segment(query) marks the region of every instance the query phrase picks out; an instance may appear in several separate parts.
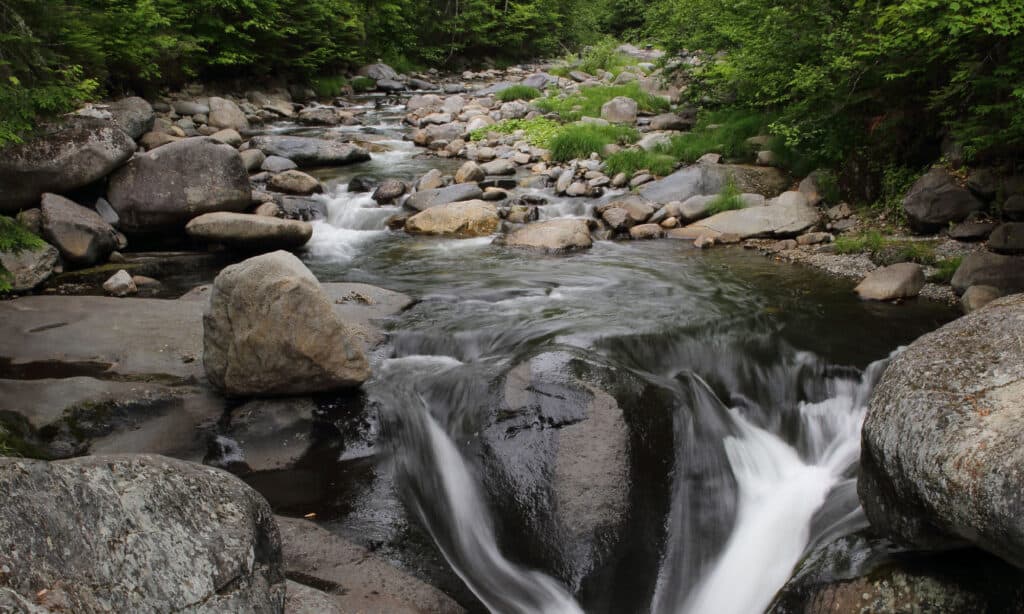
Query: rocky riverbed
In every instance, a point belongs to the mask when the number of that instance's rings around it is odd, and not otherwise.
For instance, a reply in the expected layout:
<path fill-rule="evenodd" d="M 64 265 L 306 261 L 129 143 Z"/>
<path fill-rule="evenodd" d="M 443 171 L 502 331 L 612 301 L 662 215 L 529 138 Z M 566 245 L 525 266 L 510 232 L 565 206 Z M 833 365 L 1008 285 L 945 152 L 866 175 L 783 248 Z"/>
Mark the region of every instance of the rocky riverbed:
<path fill-rule="evenodd" d="M 543 117 L 531 102 L 498 98 L 513 84 L 562 91 L 628 80 L 676 105 L 670 113 L 643 113 L 631 99 L 609 101 L 587 124 L 625 124 L 641 130 L 640 149 L 694 127 L 696 110 L 679 103 L 679 88 L 642 59 L 626 75 L 551 75 L 541 65 L 452 75 L 399 75 L 384 65 L 366 66 L 380 93 L 325 101 L 285 89 L 216 95 L 198 86 L 151 101 L 129 98 L 85 109 L 0 155 L 0 210 L 46 241 L 33 249 L 0 253 L 16 293 L 0 303 L 0 452 L 0 481 L 15 503 L 0 512 L 0 604 L 15 611 L 115 610 L 460 612 L 465 611 L 832 611 L 832 606 L 896 612 L 941 602 L 943 611 L 1020 611 L 1021 528 L 1015 510 L 1021 344 L 1015 342 L 1024 286 L 1015 179 L 987 171 L 932 170 L 913 186 L 904 204 L 912 229 L 931 234 L 893 239 L 868 255 L 838 249 L 870 223 L 865 212 L 828 199 L 818 177 L 789 177 L 763 151 L 749 160 L 725 160 L 713 153 L 669 173 L 605 174 L 608 150 L 560 163 L 521 130 L 491 130 L 504 121 Z M 950 284 L 905 254 L 904 245 L 926 243 L 936 261 L 963 259 Z M 987 583 L 934 550 L 964 548 L 1006 586 Z M 731 189 L 740 206 L 715 213 L 715 197 Z M 957 296 L 970 316 L 951 322 Z"/>

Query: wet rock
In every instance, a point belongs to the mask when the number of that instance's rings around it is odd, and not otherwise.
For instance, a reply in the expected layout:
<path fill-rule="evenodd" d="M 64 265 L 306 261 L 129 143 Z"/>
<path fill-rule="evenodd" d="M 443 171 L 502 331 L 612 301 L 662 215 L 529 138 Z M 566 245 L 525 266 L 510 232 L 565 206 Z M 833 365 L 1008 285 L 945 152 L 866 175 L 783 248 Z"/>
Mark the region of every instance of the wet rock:
<path fill-rule="evenodd" d="M 585 220 L 580 219 L 564 218 L 531 223 L 510 233 L 503 241 L 506 246 L 538 249 L 556 253 L 589 248 L 593 245 L 589 229 Z"/>
<path fill-rule="evenodd" d="M 653 223 L 643 224 L 631 227 L 629 231 L 630 238 L 636 240 L 643 240 L 660 238 L 665 234 L 662 228 L 659 224 Z"/>
<path fill-rule="evenodd" d="M 344 125 L 355 125 L 359 123 L 352 113 L 335 107 L 321 106 L 316 106 L 303 109 L 298 113 L 297 118 L 300 123 L 314 125 L 325 125 L 329 126 Z"/>
<path fill-rule="evenodd" d="M 215 280 L 209 307 L 203 318 L 203 364 L 210 382 L 227 394 L 248 396 L 310 393 L 360 385 L 369 376 L 369 365 L 359 343 L 346 326 L 331 310 L 331 304 L 316 278 L 296 257 L 287 252 L 279 251 L 252 258 L 224 269 Z"/>
<path fill-rule="evenodd" d="M 313 177 L 299 170 L 294 169 L 281 172 L 271 177 L 267 184 L 270 189 L 288 194 L 299 195 L 309 195 L 322 192 L 323 188 L 319 181 Z"/>
<path fill-rule="evenodd" d="M 284 578 L 279 534 L 267 502 L 239 480 L 220 470 L 158 456 L 100 456 L 53 462 L 0 458 L 0 487 L 8 496 L 0 515 L 0 534 L 18 537 L 18 547 L 0 550 L 5 590 L 51 610 L 84 612 L 103 611 L 281 611 L 284 601 Z"/>
<path fill-rule="evenodd" d="M 331 533 L 304 519 L 277 517 L 283 548 L 285 573 L 292 577 L 305 578 L 324 586 L 338 586 L 341 590 L 327 596 L 343 612 L 359 612 L 369 614 L 412 614 L 423 612 L 442 614 L 461 614 L 465 611 L 452 599 L 440 591 L 397 569 L 374 553 Z"/>
<path fill-rule="evenodd" d="M 901 543 L 924 549 L 948 549 L 970 544 L 995 554 L 1019 568 L 1024 567 L 1024 523 L 1018 511 L 1024 507 L 1024 478 L 1018 468 L 1024 465 L 1024 449 L 1019 444 L 1024 433 L 1024 350 L 1018 338 L 1024 322 L 1024 293 L 999 299 L 919 339 L 892 360 L 872 396 L 863 429 L 859 496 L 873 528 Z"/>
<path fill-rule="evenodd" d="M 405 183 L 396 179 L 387 179 L 380 184 L 374 192 L 372 196 L 373 200 L 380 204 L 389 204 L 394 202 L 405 193 L 406 189 Z"/>
<path fill-rule="evenodd" d="M 207 121 L 209 125 L 218 129 L 231 129 L 241 133 L 249 128 L 249 123 L 244 112 L 233 102 L 224 98 L 214 97 L 210 97 L 208 102 L 209 110 Z"/>
<path fill-rule="evenodd" d="M 996 227 L 989 236 L 988 247 L 991 251 L 1002 254 L 1017 255 L 1024 254 L 1024 222 L 1009 222 Z"/>
<path fill-rule="evenodd" d="M 263 152 L 257 149 L 250 149 L 245 151 L 239 152 L 247 172 L 252 173 L 260 169 L 267 158 Z"/>
<path fill-rule="evenodd" d="M 854 290 L 862 299 L 883 301 L 917 297 L 924 285 L 925 279 L 922 267 L 917 263 L 904 262 L 878 269 L 868 274 Z"/>
<path fill-rule="evenodd" d="M 24 292 L 34 289 L 50 278 L 58 261 L 58 250 L 52 246 L 47 244 L 37 248 L 22 250 L 16 253 L 0 251 L 0 265 L 11 275 L 8 279 L 13 292 Z"/>
<path fill-rule="evenodd" d="M 998 288 L 1005 294 L 1017 292 L 1024 292 L 1024 257 L 1000 255 L 987 252 L 974 252 L 964 256 L 950 283 L 955 292 L 961 294 L 969 287 L 973 285 L 988 285 Z"/>
<path fill-rule="evenodd" d="M 242 145 L 242 136 L 234 129 L 227 128 L 212 133 L 209 137 L 214 140 L 231 146 L 237 148 Z"/>
<path fill-rule="evenodd" d="M 297 196 L 280 196 L 276 201 L 284 218 L 292 220 L 311 221 L 326 219 L 327 215 L 326 203 L 323 199 Z"/>
<path fill-rule="evenodd" d="M 652 203 L 663 204 L 674 201 L 685 202 L 690 196 L 720 193 L 731 179 L 741 192 L 754 193 L 770 197 L 780 194 L 789 183 L 785 176 L 777 168 L 740 165 L 714 164 L 695 164 L 682 169 L 666 177 L 643 186 L 637 193 Z"/>
<path fill-rule="evenodd" d="M 330 166 L 343 165 L 370 160 L 370 154 L 361 147 L 345 142 L 307 137 L 280 135 L 262 135 L 250 139 L 250 147 L 262 150 L 267 156 L 278 156 L 287 158 L 300 166 Z"/>
<path fill-rule="evenodd" d="M 908 222 L 915 231 L 923 233 L 939 231 L 950 223 L 964 220 L 970 213 L 980 210 L 983 205 L 969 190 L 960 186 L 953 175 L 943 168 L 935 167 L 913 184 L 903 202 L 903 206 L 908 218 Z"/>
<path fill-rule="evenodd" d="M 406 221 L 405 230 L 412 234 L 440 235 L 460 237 L 464 238 L 486 236 L 495 232 L 500 222 L 497 210 L 495 206 L 482 200 L 466 200 L 432 206 L 411 217 Z"/>
<path fill-rule="evenodd" d="M 172 107 L 177 114 L 185 116 L 189 116 L 199 114 L 208 114 L 210 111 L 210 107 L 206 104 L 201 103 L 197 101 L 181 100 L 172 102 Z"/>
<path fill-rule="evenodd" d="M 641 198 L 633 196 L 597 207 L 595 211 L 611 228 L 617 231 L 626 231 L 632 226 L 646 222 L 654 212 L 654 207 Z"/>
<path fill-rule="evenodd" d="M 226 212 L 216 212 L 199 216 L 191 220 L 185 227 L 189 236 L 204 242 L 224 245 L 241 251 L 252 252 L 269 252 L 281 249 L 295 249 L 307 243 L 312 235 L 312 226 L 307 222 L 260 215 Z M 277 205 L 274 205 L 276 214 Z"/>
<path fill-rule="evenodd" d="M 227 428 L 212 443 L 203 463 L 231 470 L 235 475 L 244 475 L 250 472 L 271 471 L 290 468 L 307 452 L 312 444 L 312 433 L 317 406 L 314 400 L 305 396 L 296 398 L 262 399 L 251 400 L 232 410 Z M 226 449 L 230 450 L 229 454 L 224 453 Z"/>
<path fill-rule="evenodd" d="M 974 285 L 967 288 L 962 295 L 960 303 L 964 313 L 970 313 L 983 307 L 994 300 L 1000 298 L 1003 294 L 999 289 L 992 286 L 978 285 Z"/>
<path fill-rule="evenodd" d="M 299 168 L 293 160 L 279 156 L 273 155 L 268 156 L 264 155 L 264 159 L 260 166 L 260 170 L 276 174 Z M 257 152 L 261 154 L 264 153 L 258 149 L 251 149 L 247 151 Z"/>
<path fill-rule="evenodd" d="M 974 222 L 967 221 L 957 224 L 949 230 L 948 235 L 951 238 L 958 241 L 982 241 L 988 238 L 992 231 L 996 228 L 997 224 L 989 222 Z"/>
<path fill-rule="evenodd" d="M 133 139 L 138 139 L 144 134 L 152 130 L 155 122 L 155 115 L 152 106 L 145 100 L 139 97 L 128 97 L 112 102 L 106 106 L 112 117 L 112 121 Z"/>
<path fill-rule="evenodd" d="M 483 193 L 481 188 L 472 182 L 445 187 L 418 191 L 410 196 L 405 202 L 406 206 L 419 211 L 423 211 L 435 207 L 456 202 L 480 199 Z"/>
<path fill-rule="evenodd" d="M 87 266 L 104 261 L 109 254 L 118 247 L 117 232 L 94 211 L 58 195 L 46 193 L 42 196 L 41 213 L 41 225 L 42 235 L 45 240 L 56 247 L 65 261 L 76 266 Z"/>
<path fill-rule="evenodd" d="M 688 228 L 703 230 L 718 234 L 736 234 L 741 238 L 766 237 L 783 238 L 797 236 L 814 227 L 819 221 L 819 215 L 816 209 L 808 205 L 804 196 L 798 192 L 788 192 L 775 199 L 767 206 L 725 211 L 690 225 Z"/>
<path fill-rule="evenodd" d="M 601 108 L 601 118 L 613 123 L 635 124 L 638 110 L 638 105 L 636 101 L 627 97 L 619 96 L 603 104 Z"/>
<path fill-rule="evenodd" d="M 359 193 L 372 192 L 379 185 L 379 181 L 372 177 L 364 175 L 358 175 L 350 179 L 347 185 L 347 191 L 351 193 Z"/>
<path fill-rule="evenodd" d="M 74 118 L 60 125 L 44 127 L 39 135 L 20 144 L 8 145 L 0 158 L 0 214 L 13 214 L 22 209 L 38 206 L 40 198 L 44 192 L 65 193 L 90 184 L 106 176 L 126 162 L 135 152 L 135 143 L 124 131 L 110 122 L 87 118 Z"/>
<path fill-rule="evenodd" d="M 516 168 L 514 162 L 508 159 L 500 158 L 480 165 L 481 170 L 487 175 L 514 175 L 516 172 Z"/>
<path fill-rule="evenodd" d="M 122 297 L 138 293 L 138 289 L 131 275 L 126 271 L 122 269 L 110 277 L 107 281 L 103 283 L 103 288 L 105 292 L 113 296 Z"/>
<path fill-rule="evenodd" d="M 467 161 L 457 171 L 454 178 L 456 183 L 476 183 L 485 179 L 486 175 L 479 165 L 472 161 Z"/>
<path fill-rule="evenodd" d="M 144 154 L 138 155 L 111 176 L 108 189 L 108 199 L 120 218 L 119 228 L 126 233 L 142 233 L 181 229 L 189 219 L 200 214 L 217 211 L 243 211 L 250 205 L 251 191 L 248 175 L 239 153 L 233 148 L 206 137 L 198 137 L 169 144 Z"/>

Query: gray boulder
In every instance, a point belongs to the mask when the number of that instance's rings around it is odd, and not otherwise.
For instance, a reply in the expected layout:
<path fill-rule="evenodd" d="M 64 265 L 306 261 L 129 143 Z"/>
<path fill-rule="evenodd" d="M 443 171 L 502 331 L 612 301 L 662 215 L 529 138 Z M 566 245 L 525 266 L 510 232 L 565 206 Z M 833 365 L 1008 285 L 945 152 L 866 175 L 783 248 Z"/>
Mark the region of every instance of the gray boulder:
<path fill-rule="evenodd" d="M 531 223 L 513 231 L 502 241 L 506 246 L 536 249 L 551 252 L 564 252 L 573 250 L 590 248 L 593 243 L 587 223 L 584 219 L 563 218 Z"/>
<path fill-rule="evenodd" d="M 308 222 L 264 216 L 227 212 L 215 212 L 199 216 L 191 220 L 186 226 L 186 232 L 195 239 L 209 243 L 222 244 L 242 251 L 259 252 L 267 252 L 283 249 L 295 249 L 307 243 L 312 235 L 312 227 Z"/>
<path fill-rule="evenodd" d="M 516 173 L 516 166 L 513 161 L 505 158 L 500 158 L 481 164 L 480 166 L 481 170 L 487 175 L 512 175 Z"/>
<path fill-rule="evenodd" d="M 411 234 L 440 235 L 464 238 L 486 236 L 492 234 L 497 230 L 500 220 L 497 209 L 494 204 L 479 200 L 468 200 L 432 206 L 411 217 L 406 221 L 405 230 Z"/>
<path fill-rule="evenodd" d="M 542 91 L 546 89 L 549 84 L 557 83 L 557 78 L 545 73 L 535 73 L 527 77 L 520 82 L 521 85 L 535 88 Z"/>
<path fill-rule="evenodd" d="M 230 396 L 247 396 L 302 394 L 359 386 L 369 375 L 369 365 L 358 340 L 349 329 L 333 312 L 331 303 L 313 274 L 293 255 L 283 250 L 248 259 L 224 269 L 215 279 L 208 310 L 204 313 L 203 362 L 209 382 Z"/>
<path fill-rule="evenodd" d="M 298 165 L 290 159 L 275 155 L 264 155 L 264 158 L 260 166 L 260 170 L 272 173 L 279 173 L 298 168 Z M 251 149 L 247 152 L 256 152 L 262 154 L 263 152 L 258 149 Z"/>
<path fill-rule="evenodd" d="M 250 205 L 251 197 L 248 175 L 239 152 L 232 147 L 206 137 L 196 137 L 168 144 L 136 157 L 111 176 L 108 189 L 108 200 L 119 216 L 121 230 L 130 233 L 141 233 L 180 229 L 192 217 L 214 211 L 243 211 Z"/>
<path fill-rule="evenodd" d="M 244 112 L 232 101 L 223 98 L 215 97 L 211 97 L 208 102 L 210 110 L 208 114 L 207 123 L 214 128 L 223 129 L 232 129 L 238 132 L 242 132 L 249 129 L 249 123 Z"/>
<path fill-rule="evenodd" d="M 430 208 L 454 202 L 473 200 L 482 198 L 483 193 L 480 187 L 474 183 L 464 183 L 445 187 L 419 191 L 413 194 L 405 201 L 405 205 L 420 212 Z"/>
<path fill-rule="evenodd" d="M 138 139 L 144 134 L 152 130 L 155 122 L 155 115 L 152 106 L 145 100 L 139 97 L 128 97 L 110 103 L 107 108 L 111 114 L 113 122 L 133 139 Z"/>
<path fill-rule="evenodd" d="M 465 183 L 476 183 L 485 179 L 486 175 L 482 168 L 475 162 L 471 161 L 467 161 L 459 168 L 454 177 L 455 182 L 460 184 Z"/>
<path fill-rule="evenodd" d="M 636 101 L 627 97 L 619 96 L 603 104 L 601 108 L 601 118 L 613 123 L 619 123 L 632 124 L 636 122 L 638 109 L 638 105 Z"/>
<path fill-rule="evenodd" d="M 959 185 L 954 177 L 945 168 L 935 167 L 913 184 L 902 203 L 910 225 L 915 231 L 925 233 L 939 231 L 951 222 L 959 222 L 965 219 L 969 214 L 982 208 L 984 204 L 966 188 Z"/>
<path fill-rule="evenodd" d="M 117 232 L 94 211 L 55 194 L 44 194 L 41 203 L 41 226 L 43 238 L 58 249 L 63 259 L 70 264 L 77 266 L 87 266 L 104 261 L 111 252 L 118 247 Z"/>
<path fill-rule="evenodd" d="M 773 197 L 784 191 L 790 182 L 783 173 L 776 168 L 739 165 L 700 163 L 689 166 L 661 179 L 644 185 L 638 193 L 649 201 L 660 205 L 675 201 L 684 202 L 689 198 L 696 195 L 710 195 L 720 193 L 731 180 L 741 192 L 759 194 L 768 197 Z"/>
<path fill-rule="evenodd" d="M 387 64 L 381 63 L 376 63 L 361 67 L 358 72 L 359 75 L 368 77 L 376 81 L 387 80 L 398 80 L 399 76 L 395 70 Z"/>
<path fill-rule="evenodd" d="M 263 152 L 257 149 L 251 149 L 240 152 L 240 155 L 247 172 L 252 173 L 260 169 L 267 158 Z"/>
<path fill-rule="evenodd" d="M 43 128 L 43 133 L 22 143 L 5 147 L 0 158 L 0 214 L 13 214 L 22 209 L 38 206 L 40 197 L 44 192 L 63 193 L 88 185 L 108 175 L 131 158 L 137 147 L 132 138 L 117 126 L 107 121 L 87 118 L 74 118 L 61 125 Z"/>
<path fill-rule="evenodd" d="M 259 494 L 233 476 L 218 469 L 153 455 L 95 456 L 52 462 L 0 457 L 0 491 L 5 492 L 5 504 L 0 510 L 0 534 L 16 540 L 14 547 L 0 548 L 0 569 L 4 569 L 4 592 L 34 606 L 13 609 L 26 612 L 242 612 L 281 612 L 286 592 L 279 533 L 268 504 Z"/>
<path fill-rule="evenodd" d="M 250 141 L 250 147 L 259 149 L 269 156 L 278 156 L 290 159 L 300 166 L 328 166 L 349 164 L 369 160 L 371 155 L 361 147 L 345 142 L 308 137 L 281 135 L 254 136 Z"/>
<path fill-rule="evenodd" d="M 313 177 L 301 171 L 294 169 L 290 169 L 271 176 L 267 184 L 270 189 L 280 192 L 296 195 L 309 195 L 323 192 L 323 188 L 319 181 Z"/>
<path fill-rule="evenodd" d="M 201 102 L 188 100 L 180 100 L 172 102 L 172 107 L 177 114 L 184 116 L 188 116 L 200 114 L 206 115 L 210 113 L 210 106 Z"/>
<path fill-rule="evenodd" d="M 9 281 L 14 292 L 22 292 L 34 289 L 43 283 L 52 275 L 54 268 L 57 264 L 59 252 L 51 245 L 47 244 L 37 248 L 22 250 L 16 253 L 0 251 L 0 264 L 10 275 Z"/>
<path fill-rule="evenodd" d="M 655 211 L 654 207 L 642 198 L 632 196 L 597 207 L 596 212 L 614 231 L 626 231 L 632 226 L 646 222 Z"/>
<path fill-rule="evenodd" d="M 945 549 L 973 544 L 998 556 L 1019 568 L 1024 568 L 1024 475 L 1020 470 L 1024 463 L 1024 356 L 1019 336 L 1024 326 L 1024 293 L 1001 298 L 915 341 L 892 360 L 872 396 L 863 429 L 859 496 L 872 526 L 899 542 L 923 549 Z"/>
<path fill-rule="evenodd" d="M 103 287 L 104 291 L 113 296 L 122 297 L 137 293 L 138 289 L 131 275 L 126 270 L 122 269 L 109 278 L 103 283 Z"/>
<path fill-rule="evenodd" d="M 376 80 L 376 89 L 380 91 L 389 92 L 400 92 L 406 90 L 406 84 L 401 81 L 389 79 Z"/>
<path fill-rule="evenodd" d="M 673 113 L 665 113 L 654 116 L 651 120 L 650 127 L 653 130 L 677 130 L 682 131 L 689 130 L 694 126 L 694 121 L 692 117 L 686 117 Z"/>
<path fill-rule="evenodd" d="M 1024 254 L 1024 222 L 1009 222 L 996 227 L 989 236 L 988 247 L 991 251 L 998 253 L 1015 255 Z"/>
<path fill-rule="evenodd" d="M 884 301 L 916 297 L 924 286 L 925 278 L 922 267 L 918 264 L 910 262 L 903 262 L 875 270 L 870 273 L 856 286 L 855 291 L 862 299 Z"/>
<path fill-rule="evenodd" d="M 725 211 L 687 226 L 687 230 L 708 232 L 713 236 L 728 234 L 735 235 L 742 239 L 758 237 L 785 238 L 794 237 L 805 232 L 819 223 L 819 212 L 807 203 L 806 198 L 798 192 L 786 192 L 767 206 Z"/>
<path fill-rule="evenodd" d="M 404 194 L 406 190 L 406 186 L 404 182 L 396 179 L 386 179 L 377 187 L 372 196 L 373 200 L 380 204 L 388 204 L 393 202 Z"/>
<path fill-rule="evenodd" d="M 991 286 L 979 285 L 974 285 L 967 288 L 961 298 L 961 307 L 965 313 L 970 313 L 1001 297 L 1002 293 L 999 289 Z"/>
<path fill-rule="evenodd" d="M 969 287 L 975 285 L 986 285 L 998 288 L 1004 293 L 1024 292 L 1024 257 L 1018 256 L 1006 256 L 983 251 L 970 253 L 963 258 L 951 281 L 951 286 L 957 294 L 961 294 Z"/>

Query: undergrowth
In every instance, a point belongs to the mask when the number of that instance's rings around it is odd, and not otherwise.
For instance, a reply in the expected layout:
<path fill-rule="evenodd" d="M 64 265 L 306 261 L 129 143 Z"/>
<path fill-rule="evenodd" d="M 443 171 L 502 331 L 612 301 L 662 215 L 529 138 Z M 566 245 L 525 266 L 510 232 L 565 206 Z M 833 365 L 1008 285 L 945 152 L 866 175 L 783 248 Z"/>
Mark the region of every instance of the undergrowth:
<path fill-rule="evenodd" d="M 595 152 L 600 154 L 605 146 L 611 144 L 629 144 L 638 140 L 639 134 L 634 128 L 625 126 L 586 124 L 570 124 L 562 127 L 550 142 L 550 148 L 553 161 L 567 161 L 578 158 L 585 158 Z"/>
<path fill-rule="evenodd" d="M 541 97 L 542 93 L 538 88 L 522 85 L 514 85 L 499 92 L 496 96 L 501 102 L 508 102 L 518 100 L 528 101 Z"/>
<path fill-rule="evenodd" d="M 950 283 L 954 275 L 962 262 L 962 257 L 958 256 L 939 260 L 934 263 L 935 270 L 930 277 L 930 280 L 937 283 Z"/>
<path fill-rule="evenodd" d="M 512 134 L 522 131 L 524 139 L 535 147 L 550 148 L 552 139 L 557 135 L 562 126 L 558 122 L 540 117 L 529 119 L 511 119 L 503 120 L 493 125 L 477 129 L 470 133 L 470 140 L 478 142 L 486 138 L 489 133 Z"/>
<path fill-rule="evenodd" d="M 669 111 L 669 102 L 663 98 L 644 92 L 636 82 L 622 85 L 582 87 L 577 93 L 566 96 L 549 96 L 535 100 L 534 104 L 545 113 L 557 113 L 564 121 L 575 121 L 585 116 L 600 117 L 602 105 L 619 96 L 631 98 L 637 102 L 639 110 L 654 113 Z"/>
<path fill-rule="evenodd" d="M 605 171 L 607 175 L 613 176 L 621 172 L 630 175 L 641 170 L 645 170 L 657 176 L 664 176 L 674 172 L 677 160 L 672 156 L 654 151 L 645 151 L 641 149 L 628 149 L 611 154 L 605 161 Z"/>
<path fill-rule="evenodd" d="M 711 201 L 708 203 L 707 212 L 712 215 L 726 211 L 740 209 L 744 208 L 744 202 L 741 197 L 741 193 L 732 177 L 729 177 L 721 192 Z"/>

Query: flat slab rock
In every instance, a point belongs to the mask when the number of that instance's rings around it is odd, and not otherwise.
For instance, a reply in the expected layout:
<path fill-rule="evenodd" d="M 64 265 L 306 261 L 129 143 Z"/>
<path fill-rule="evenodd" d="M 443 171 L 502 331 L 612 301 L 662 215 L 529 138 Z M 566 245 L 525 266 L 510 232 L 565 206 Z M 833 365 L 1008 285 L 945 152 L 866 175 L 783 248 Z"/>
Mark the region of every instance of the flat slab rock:
<path fill-rule="evenodd" d="M 798 192 L 787 192 L 765 206 L 747 208 L 722 212 L 690 225 L 686 229 L 707 231 L 713 235 L 735 234 L 742 239 L 762 237 L 782 238 L 793 237 L 803 233 L 819 223 L 820 217 L 817 210 L 809 205 L 805 197 Z"/>

